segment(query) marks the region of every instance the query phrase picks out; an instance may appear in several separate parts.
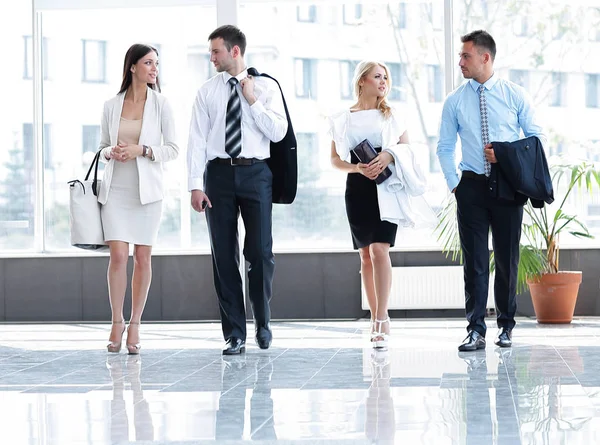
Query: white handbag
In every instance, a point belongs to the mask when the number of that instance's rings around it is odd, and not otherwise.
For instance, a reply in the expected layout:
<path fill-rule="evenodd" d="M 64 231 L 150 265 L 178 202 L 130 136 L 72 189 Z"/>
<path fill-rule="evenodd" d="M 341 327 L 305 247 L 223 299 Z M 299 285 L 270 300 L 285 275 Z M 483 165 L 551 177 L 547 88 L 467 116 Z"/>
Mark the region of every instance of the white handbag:
<path fill-rule="evenodd" d="M 102 150 L 99 150 L 96 154 L 85 177 L 84 181 L 76 180 L 69 181 L 70 191 L 70 215 L 71 245 L 85 250 L 102 251 L 108 250 L 109 246 L 105 243 L 100 213 L 101 205 L 98 201 L 97 197 L 102 181 L 97 179 L 99 159 Z M 94 172 L 93 180 L 88 180 L 93 168 Z"/>

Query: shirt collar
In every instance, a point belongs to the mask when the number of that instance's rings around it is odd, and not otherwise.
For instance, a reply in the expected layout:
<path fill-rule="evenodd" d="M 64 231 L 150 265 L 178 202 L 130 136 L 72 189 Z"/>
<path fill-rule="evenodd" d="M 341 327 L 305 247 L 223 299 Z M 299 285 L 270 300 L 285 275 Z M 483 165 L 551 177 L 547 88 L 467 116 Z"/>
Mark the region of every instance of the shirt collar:
<path fill-rule="evenodd" d="M 486 90 L 490 91 L 493 87 L 498 81 L 498 75 L 497 77 L 495 73 L 483 84 Z M 478 90 L 481 84 L 473 79 L 470 79 L 469 83 L 476 93 Z"/>
<path fill-rule="evenodd" d="M 247 72 L 247 68 L 246 68 L 236 76 L 235 76 L 238 81 L 238 82 L 247 77 L 248 73 Z M 223 79 L 225 84 L 227 84 L 230 78 L 235 77 L 231 75 L 228 72 L 224 71 L 223 74 Z"/>

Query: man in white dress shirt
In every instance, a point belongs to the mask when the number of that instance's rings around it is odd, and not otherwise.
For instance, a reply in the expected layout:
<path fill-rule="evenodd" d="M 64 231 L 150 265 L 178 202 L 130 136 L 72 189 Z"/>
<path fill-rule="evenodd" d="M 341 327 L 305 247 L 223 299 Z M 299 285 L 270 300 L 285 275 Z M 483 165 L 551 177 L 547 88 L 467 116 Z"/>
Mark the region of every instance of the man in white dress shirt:
<path fill-rule="evenodd" d="M 223 350 L 224 356 L 245 352 L 246 318 L 241 276 L 239 270 L 240 260 L 238 244 L 238 216 L 241 212 L 246 232 L 243 253 L 249 264 L 249 295 L 255 321 L 257 345 L 266 350 L 271 344 L 272 336 L 269 324 L 274 260 L 272 249 L 272 174 L 266 162 L 270 154 L 270 142 L 283 139 L 287 131 L 287 122 L 281 94 L 275 82 L 265 77 L 256 78 L 248 75 L 244 59 L 246 37 L 236 26 L 226 25 L 216 29 L 208 36 L 211 59 L 218 73 L 201 86 L 194 102 L 188 146 L 188 179 L 192 207 L 199 212 L 206 210 L 211 246 L 215 287 L 219 300 L 222 328 L 226 344 Z"/>

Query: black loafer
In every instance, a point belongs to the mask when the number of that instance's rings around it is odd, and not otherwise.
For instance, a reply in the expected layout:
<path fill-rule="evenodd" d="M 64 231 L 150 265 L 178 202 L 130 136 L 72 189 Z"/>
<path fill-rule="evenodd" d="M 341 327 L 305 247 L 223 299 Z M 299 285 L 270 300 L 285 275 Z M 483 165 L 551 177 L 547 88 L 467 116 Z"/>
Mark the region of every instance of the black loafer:
<path fill-rule="evenodd" d="M 512 345 L 512 330 L 506 328 L 502 328 L 502 329 L 495 341 L 495 344 L 500 347 L 506 348 L 507 347 L 511 347 Z"/>
<path fill-rule="evenodd" d="M 485 338 L 481 334 L 474 330 L 470 331 L 468 335 L 463 342 L 458 348 L 459 351 L 473 351 L 486 348 L 486 343 Z"/>
<path fill-rule="evenodd" d="M 256 342 L 260 349 L 267 349 L 270 347 L 272 340 L 272 333 L 269 327 L 260 327 L 256 329 Z"/>
<path fill-rule="evenodd" d="M 227 340 L 222 352 L 223 355 L 236 355 L 245 352 L 245 341 L 240 339 L 236 337 L 232 337 Z"/>

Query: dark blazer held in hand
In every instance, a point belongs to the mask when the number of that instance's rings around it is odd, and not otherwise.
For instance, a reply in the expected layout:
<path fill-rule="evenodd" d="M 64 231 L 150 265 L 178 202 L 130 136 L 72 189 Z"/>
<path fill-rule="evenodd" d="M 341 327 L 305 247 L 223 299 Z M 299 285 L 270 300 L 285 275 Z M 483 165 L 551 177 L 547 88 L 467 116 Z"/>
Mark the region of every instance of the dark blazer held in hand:
<path fill-rule="evenodd" d="M 489 180 L 490 195 L 495 198 L 508 201 L 513 201 L 517 204 L 524 204 L 529 197 L 533 207 L 542 208 L 545 202 L 550 205 L 554 200 L 552 180 L 542 144 L 537 137 L 533 136 L 513 142 L 492 142 L 493 149 L 498 162 L 493 164 Z"/>

